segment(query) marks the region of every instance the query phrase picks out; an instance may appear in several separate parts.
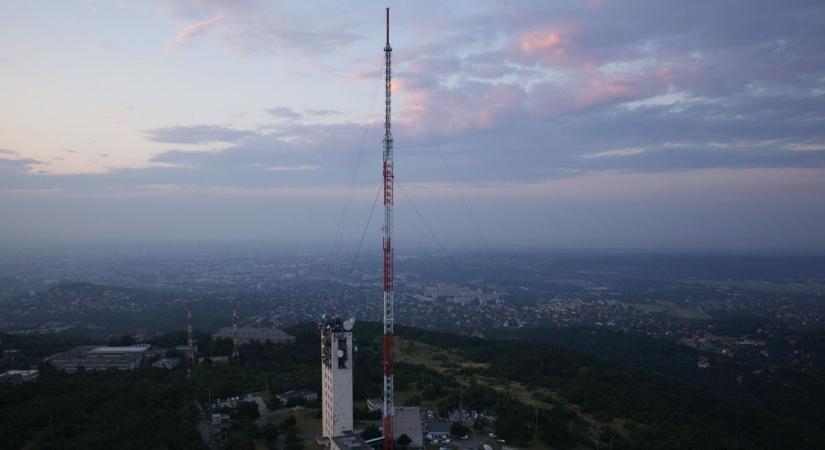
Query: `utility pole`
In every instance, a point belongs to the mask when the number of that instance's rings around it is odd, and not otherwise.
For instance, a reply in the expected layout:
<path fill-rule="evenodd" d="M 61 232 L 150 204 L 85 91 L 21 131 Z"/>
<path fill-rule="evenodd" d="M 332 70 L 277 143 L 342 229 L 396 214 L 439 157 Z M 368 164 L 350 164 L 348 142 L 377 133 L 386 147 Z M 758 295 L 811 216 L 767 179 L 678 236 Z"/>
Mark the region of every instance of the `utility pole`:
<path fill-rule="evenodd" d="M 383 176 L 384 208 L 383 243 L 383 279 L 384 283 L 383 302 L 383 401 L 383 450 L 395 450 L 394 431 L 394 353 L 393 345 L 394 335 L 393 285 L 394 273 L 394 259 L 392 243 L 393 214 L 393 187 L 394 177 L 393 154 L 393 140 L 391 130 L 391 89 L 392 85 L 391 70 L 390 21 L 390 10 L 386 7 L 386 43 L 384 48 L 385 60 L 385 132 L 383 140 Z"/>

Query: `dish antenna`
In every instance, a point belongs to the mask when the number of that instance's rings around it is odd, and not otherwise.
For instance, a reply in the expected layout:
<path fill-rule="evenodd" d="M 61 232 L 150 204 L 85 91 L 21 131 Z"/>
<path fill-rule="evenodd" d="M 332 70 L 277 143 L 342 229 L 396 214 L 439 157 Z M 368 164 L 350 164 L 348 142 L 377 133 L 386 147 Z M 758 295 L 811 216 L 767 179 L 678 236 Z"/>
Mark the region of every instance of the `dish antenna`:
<path fill-rule="evenodd" d="M 343 322 L 343 327 L 345 331 L 351 331 L 353 328 L 355 320 L 354 318 L 349 318 Z"/>

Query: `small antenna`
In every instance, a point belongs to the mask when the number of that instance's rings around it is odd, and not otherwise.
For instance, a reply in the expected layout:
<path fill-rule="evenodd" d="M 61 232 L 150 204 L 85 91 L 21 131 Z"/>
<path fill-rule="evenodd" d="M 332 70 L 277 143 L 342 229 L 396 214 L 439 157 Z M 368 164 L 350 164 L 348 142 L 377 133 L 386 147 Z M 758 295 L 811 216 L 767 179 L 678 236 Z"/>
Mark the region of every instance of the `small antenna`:
<path fill-rule="evenodd" d="M 233 352 L 231 358 L 239 361 L 239 342 L 237 326 L 237 309 L 236 304 L 233 303 L 232 310 L 233 334 Z"/>
<path fill-rule="evenodd" d="M 191 319 L 192 319 L 191 305 L 187 305 L 187 362 L 190 368 L 194 365 L 195 358 L 194 353 L 194 343 L 192 327 Z"/>

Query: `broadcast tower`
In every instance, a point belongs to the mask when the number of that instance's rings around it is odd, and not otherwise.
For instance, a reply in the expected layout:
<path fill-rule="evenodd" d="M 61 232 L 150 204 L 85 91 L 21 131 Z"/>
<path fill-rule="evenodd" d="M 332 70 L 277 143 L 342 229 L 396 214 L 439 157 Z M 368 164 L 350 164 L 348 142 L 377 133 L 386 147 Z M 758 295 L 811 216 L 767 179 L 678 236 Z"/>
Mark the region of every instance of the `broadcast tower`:
<path fill-rule="evenodd" d="M 383 305 L 383 329 L 384 333 L 383 344 L 383 429 L 384 438 L 383 450 L 394 450 L 395 445 L 393 427 L 393 422 L 395 413 L 394 404 L 394 350 L 393 345 L 394 321 L 393 298 L 394 260 L 392 245 L 393 207 L 393 142 L 391 130 L 391 54 L 392 50 L 389 40 L 389 8 L 386 8 L 386 44 L 384 48 L 385 58 L 385 132 L 383 142 L 383 171 L 384 213 L 383 240 L 383 278 L 384 282 Z"/>

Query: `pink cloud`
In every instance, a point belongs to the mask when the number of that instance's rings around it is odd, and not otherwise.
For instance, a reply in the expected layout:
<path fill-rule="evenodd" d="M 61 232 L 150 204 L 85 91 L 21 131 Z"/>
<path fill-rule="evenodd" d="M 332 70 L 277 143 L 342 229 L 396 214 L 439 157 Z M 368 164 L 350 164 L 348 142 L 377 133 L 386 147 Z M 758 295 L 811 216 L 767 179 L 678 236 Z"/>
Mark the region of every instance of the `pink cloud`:
<path fill-rule="evenodd" d="M 557 51 L 562 50 L 562 37 L 561 32 L 554 30 L 549 31 L 539 30 L 527 35 L 521 38 L 521 48 L 523 52 L 528 53 L 541 52 L 549 50 L 553 50 Z"/>
<path fill-rule="evenodd" d="M 576 28 L 570 25 L 563 26 L 541 27 L 514 37 L 507 51 L 510 57 L 517 61 L 528 63 L 539 63 L 545 65 L 567 65 L 574 66 L 587 65 L 591 66 L 595 63 L 581 50 L 575 39 L 577 33 Z"/>
<path fill-rule="evenodd" d="M 226 13 L 222 11 L 209 18 L 189 24 L 177 32 L 172 40 L 166 44 L 166 49 L 172 49 L 177 48 L 193 38 L 202 35 L 206 33 L 226 17 Z"/>

